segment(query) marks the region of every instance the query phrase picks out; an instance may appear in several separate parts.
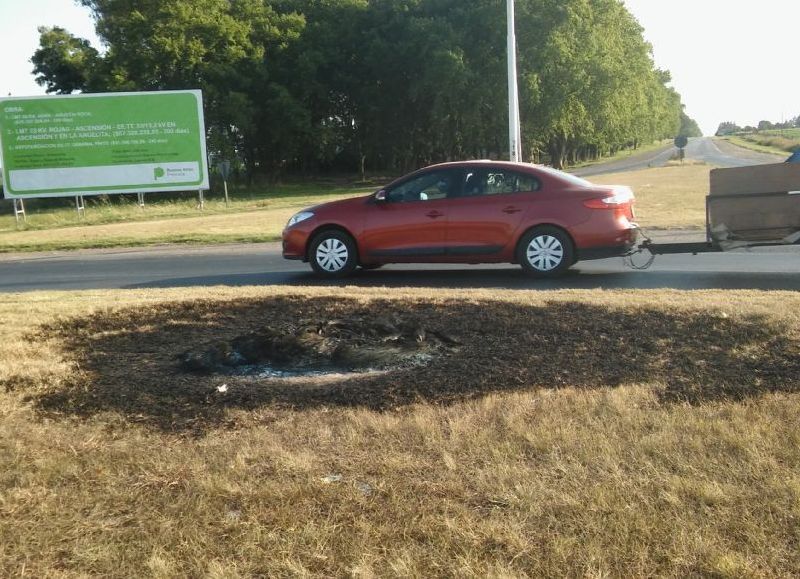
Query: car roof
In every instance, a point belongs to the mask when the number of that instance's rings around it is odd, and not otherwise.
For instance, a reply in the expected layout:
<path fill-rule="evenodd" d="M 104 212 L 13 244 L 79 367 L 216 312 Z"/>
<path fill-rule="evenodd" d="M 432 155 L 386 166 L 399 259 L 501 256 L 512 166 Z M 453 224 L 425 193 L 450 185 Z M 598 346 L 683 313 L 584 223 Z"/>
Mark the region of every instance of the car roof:
<path fill-rule="evenodd" d="M 477 160 L 468 160 L 449 162 L 432 165 L 424 168 L 427 169 L 433 168 L 460 167 L 478 166 L 485 165 L 502 166 L 510 168 L 536 168 L 541 166 L 530 163 L 516 162 L 498 160 L 484 159 Z"/>
<path fill-rule="evenodd" d="M 574 186 L 591 187 L 592 183 L 584 179 L 549 166 L 530 163 L 486 159 L 484 160 L 470 160 L 442 163 L 426 167 L 415 172 L 415 174 L 421 171 L 436 168 L 454 168 L 483 167 L 487 166 L 510 169 L 526 170 L 534 173 L 539 176 L 543 174 Z"/>
<path fill-rule="evenodd" d="M 525 170 L 538 176 L 546 175 L 572 186 L 587 187 L 593 187 L 592 183 L 574 175 L 561 171 L 545 165 L 539 165 L 531 163 L 504 161 L 500 160 L 480 159 L 482 160 L 467 160 L 448 162 L 426 166 L 398 178 L 388 184 L 385 188 L 390 188 L 401 182 L 406 181 L 425 171 L 448 168 L 456 169 L 474 167 L 493 167 L 510 169 Z"/>

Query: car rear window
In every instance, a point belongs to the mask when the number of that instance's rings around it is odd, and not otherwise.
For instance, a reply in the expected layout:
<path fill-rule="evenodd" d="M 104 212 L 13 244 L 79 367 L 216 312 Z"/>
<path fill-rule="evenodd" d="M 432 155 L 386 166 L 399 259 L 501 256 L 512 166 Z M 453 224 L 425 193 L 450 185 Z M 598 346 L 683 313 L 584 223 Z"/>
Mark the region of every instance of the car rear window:
<path fill-rule="evenodd" d="M 569 182 L 570 184 L 582 187 L 593 187 L 592 183 L 586 180 L 571 174 L 549 167 L 537 166 L 537 169 L 554 176 L 562 180 Z"/>
<path fill-rule="evenodd" d="M 581 187 L 593 187 L 592 183 L 586 180 L 571 174 L 560 171 L 551 167 L 545 167 L 537 164 L 536 169 L 543 172 L 551 175 L 569 183 Z"/>

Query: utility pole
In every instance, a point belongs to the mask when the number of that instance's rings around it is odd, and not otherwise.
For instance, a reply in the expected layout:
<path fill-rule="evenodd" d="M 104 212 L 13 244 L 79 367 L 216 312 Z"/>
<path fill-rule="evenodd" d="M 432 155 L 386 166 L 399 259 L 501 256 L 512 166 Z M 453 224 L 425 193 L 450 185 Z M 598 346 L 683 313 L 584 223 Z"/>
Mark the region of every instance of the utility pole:
<path fill-rule="evenodd" d="M 509 148 L 510 160 L 513 162 L 520 162 L 522 158 L 520 121 L 517 76 L 516 53 L 515 19 L 514 10 L 514 0 L 507 0 L 507 10 L 508 32 L 507 36 L 508 72 L 509 114 Z"/>

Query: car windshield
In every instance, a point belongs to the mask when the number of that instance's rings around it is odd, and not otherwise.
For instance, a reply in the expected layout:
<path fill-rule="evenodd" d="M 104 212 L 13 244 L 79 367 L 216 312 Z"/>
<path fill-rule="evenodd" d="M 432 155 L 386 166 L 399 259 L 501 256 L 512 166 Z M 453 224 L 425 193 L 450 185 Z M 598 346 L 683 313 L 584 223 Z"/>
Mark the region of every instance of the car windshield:
<path fill-rule="evenodd" d="M 571 174 L 549 167 L 541 166 L 537 166 L 537 169 L 553 175 L 570 183 L 576 185 L 583 187 L 592 187 L 592 183 L 586 180 Z"/>

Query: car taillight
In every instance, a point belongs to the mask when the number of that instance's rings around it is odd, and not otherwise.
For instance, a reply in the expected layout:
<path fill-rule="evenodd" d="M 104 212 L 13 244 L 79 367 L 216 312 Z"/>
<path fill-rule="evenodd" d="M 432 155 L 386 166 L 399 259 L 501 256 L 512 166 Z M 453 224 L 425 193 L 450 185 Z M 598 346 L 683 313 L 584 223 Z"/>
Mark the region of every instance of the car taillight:
<path fill-rule="evenodd" d="M 588 208 L 595 209 L 618 209 L 623 206 L 632 204 L 634 201 L 634 196 L 632 192 L 629 188 L 620 188 L 612 191 L 610 195 L 584 200 L 583 204 Z"/>

